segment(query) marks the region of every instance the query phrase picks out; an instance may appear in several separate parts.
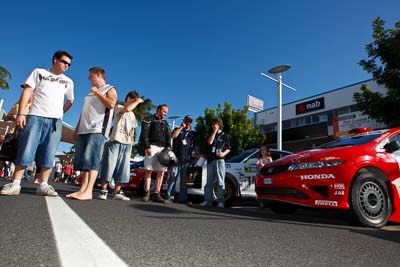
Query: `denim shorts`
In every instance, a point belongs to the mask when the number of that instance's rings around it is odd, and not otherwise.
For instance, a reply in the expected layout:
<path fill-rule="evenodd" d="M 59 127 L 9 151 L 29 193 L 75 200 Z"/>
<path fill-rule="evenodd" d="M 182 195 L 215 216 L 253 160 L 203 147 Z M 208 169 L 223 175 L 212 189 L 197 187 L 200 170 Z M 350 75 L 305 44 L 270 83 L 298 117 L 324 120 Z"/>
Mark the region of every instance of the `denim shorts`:
<path fill-rule="evenodd" d="M 78 135 L 78 139 L 77 143 L 75 147 L 74 168 L 75 170 L 84 171 L 88 171 L 93 170 L 98 171 L 100 167 L 101 163 L 100 164 L 104 145 L 106 139 L 105 136 L 100 133 L 90 133 L 88 134 L 84 134 Z"/>
<path fill-rule="evenodd" d="M 37 116 L 29 115 L 26 118 L 26 124 L 24 128 L 20 130 L 20 135 L 19 139 L 18 152 L 16 162 L 16 166 L 31 166 L 34 160 L 37 165 L 46 168 L 52 168 L 54 164 L 56 150 L 61 138 L 62 128 L 62 124 L 60 119 L 49 118 Z"/>
<path fill-rule="evenodd" d="M 130 178 L 130 159 L 132 147 L 132 144 L 123 144 L 115 141 L 111 141 L 106 144 L 101 166 L 101 179 L 105 181 L 110 181 L 113 177 L 116 183 L 128 183 Z"/>

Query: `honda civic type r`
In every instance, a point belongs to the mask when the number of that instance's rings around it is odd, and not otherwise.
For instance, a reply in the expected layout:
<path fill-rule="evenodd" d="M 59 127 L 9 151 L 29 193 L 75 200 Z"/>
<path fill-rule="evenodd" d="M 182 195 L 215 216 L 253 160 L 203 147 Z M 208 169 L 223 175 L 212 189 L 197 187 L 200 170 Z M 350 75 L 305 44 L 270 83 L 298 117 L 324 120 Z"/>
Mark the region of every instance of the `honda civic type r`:
<path fill-rule="evenodd" d="M 368 128 L 361 128 L 350 131 L 351 135 L 338 139 L 314 149 L 287 156 L 265 166 L 256 177 L 255 188 L 258 200 L 268 200 L 271 209 L 277 212 L 291 213 L 299 206 L 349 210 L 350 218 L 365 226 L 378 228 L 386 225 L 388 221 L 400 222 L 400 128 L 372 131 Z"/>

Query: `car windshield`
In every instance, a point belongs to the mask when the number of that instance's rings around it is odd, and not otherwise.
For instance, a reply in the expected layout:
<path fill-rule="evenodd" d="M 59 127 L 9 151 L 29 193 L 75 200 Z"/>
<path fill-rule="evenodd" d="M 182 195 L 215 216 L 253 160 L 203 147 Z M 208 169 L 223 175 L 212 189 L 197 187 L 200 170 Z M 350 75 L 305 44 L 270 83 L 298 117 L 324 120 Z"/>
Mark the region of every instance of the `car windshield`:
<path fill-rule="evenodd" d="M 367 143 L 381 135 L 383 133 L 371 133 L 373 134 L 358 135 L 347 137 L 342 138 L 325 144 L 318 147 L 319 148 L 329 148 L 346 146 L 350 146 L 366 144 Z"/>
<path fill-rule="evenodd" d="M 247 150 L 233 157 L 226 161 L 227 162 L 233 163 L 237 163 L 241 162 L 255 152 L 258 149 L 251 149 Z"/>

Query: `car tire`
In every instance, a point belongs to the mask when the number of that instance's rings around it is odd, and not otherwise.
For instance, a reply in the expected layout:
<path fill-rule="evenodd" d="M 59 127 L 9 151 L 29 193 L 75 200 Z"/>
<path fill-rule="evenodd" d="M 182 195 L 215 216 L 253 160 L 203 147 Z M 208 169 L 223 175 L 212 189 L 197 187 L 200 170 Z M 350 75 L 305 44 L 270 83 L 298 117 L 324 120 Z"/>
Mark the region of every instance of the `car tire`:
<path fill-rule="evenodd" d="M 350 214 L 352 221 L 368 227 L 379 228 L 387 224 L 392 211 L 392 206 L 386 184 L 374 174 L 369 172 L 367 173 L 362 173 L 355 178 L 351 190 L 349 198 L 349 202 L 351 210 Z"/>
<path fill-rule="evenodd" d="M 269 208 L 274 212 L 278 214 L 293 214 L 297 209 L 298 208 L 294 205 L 285 203 L 272 203 L 268 204 Z"/>
<path fill-rule="evenodd" d="M 236 200 L 236 192 L 234 184 L 229 179 L 225 179 L 225 188 L 224 192 L 225 206 L 229 206 L 233 204 Z M 217 199 L 217 182 L 215 182 L 213 188 L 212 196 L 214 201 L 218 200 Z"/>

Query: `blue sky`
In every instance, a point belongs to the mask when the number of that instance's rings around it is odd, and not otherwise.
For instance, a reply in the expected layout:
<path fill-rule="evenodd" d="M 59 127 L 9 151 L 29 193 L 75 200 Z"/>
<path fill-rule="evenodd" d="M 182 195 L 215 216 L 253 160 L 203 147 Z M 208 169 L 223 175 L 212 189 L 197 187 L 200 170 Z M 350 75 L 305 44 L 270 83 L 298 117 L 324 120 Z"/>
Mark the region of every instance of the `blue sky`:
<path fill-rule="evenodd" d="M 195 117 L 204 115 L 205 108 L 216 108 L 218 104 L 232 103 L 234 109 L 242 109 L 246 102 L 246 96 L 250 95 L 264 100 L 264 109 L 277 106 L 276 83 L 260 75 L 276 65 L 289 64 L 293 67 L 283 74 L 283 82 L 296 88 L 297 92 L 287 89 L 283 90 L 283 104 L 372 78 L 358 66 L 359 60 L 367 58 L 364 46 L 372 41 L 372 20 L 379 16 L 386 21 L 386 28 L 393 28 L 395 21 L 399 20 L 400 0 L 338 0 L 334 1 L 306 0 L 269 1 L 265 0 L 203 0 L 89 1 L 70 0 L 65 2 L 20 0 L 1 3 L 1 21 L 3 28 L 0 44 L 0 64 L 11 72 L 10 91 L 0 90 L 0 98 L 5 99 L 3 107 L 6 111 L 18 100 L 21 90 L 19 86 L 35 67 L 50 68 L 52 54 L 59 49 L 68 50 L 74 57 L 72 67 L 65 73 L 75 81 L 75 102 L 63 119 L 74 127 L 78 120 L 84 97 L 89 92 L 88 69 L 93 66 L 103 66 L 107 72 L 107 81 L 117 87 L 119 99 L 123 99 L 128 91 L 134 89 L 157 104 L 168 103 L 170 116 L 191 114 Z"/>

